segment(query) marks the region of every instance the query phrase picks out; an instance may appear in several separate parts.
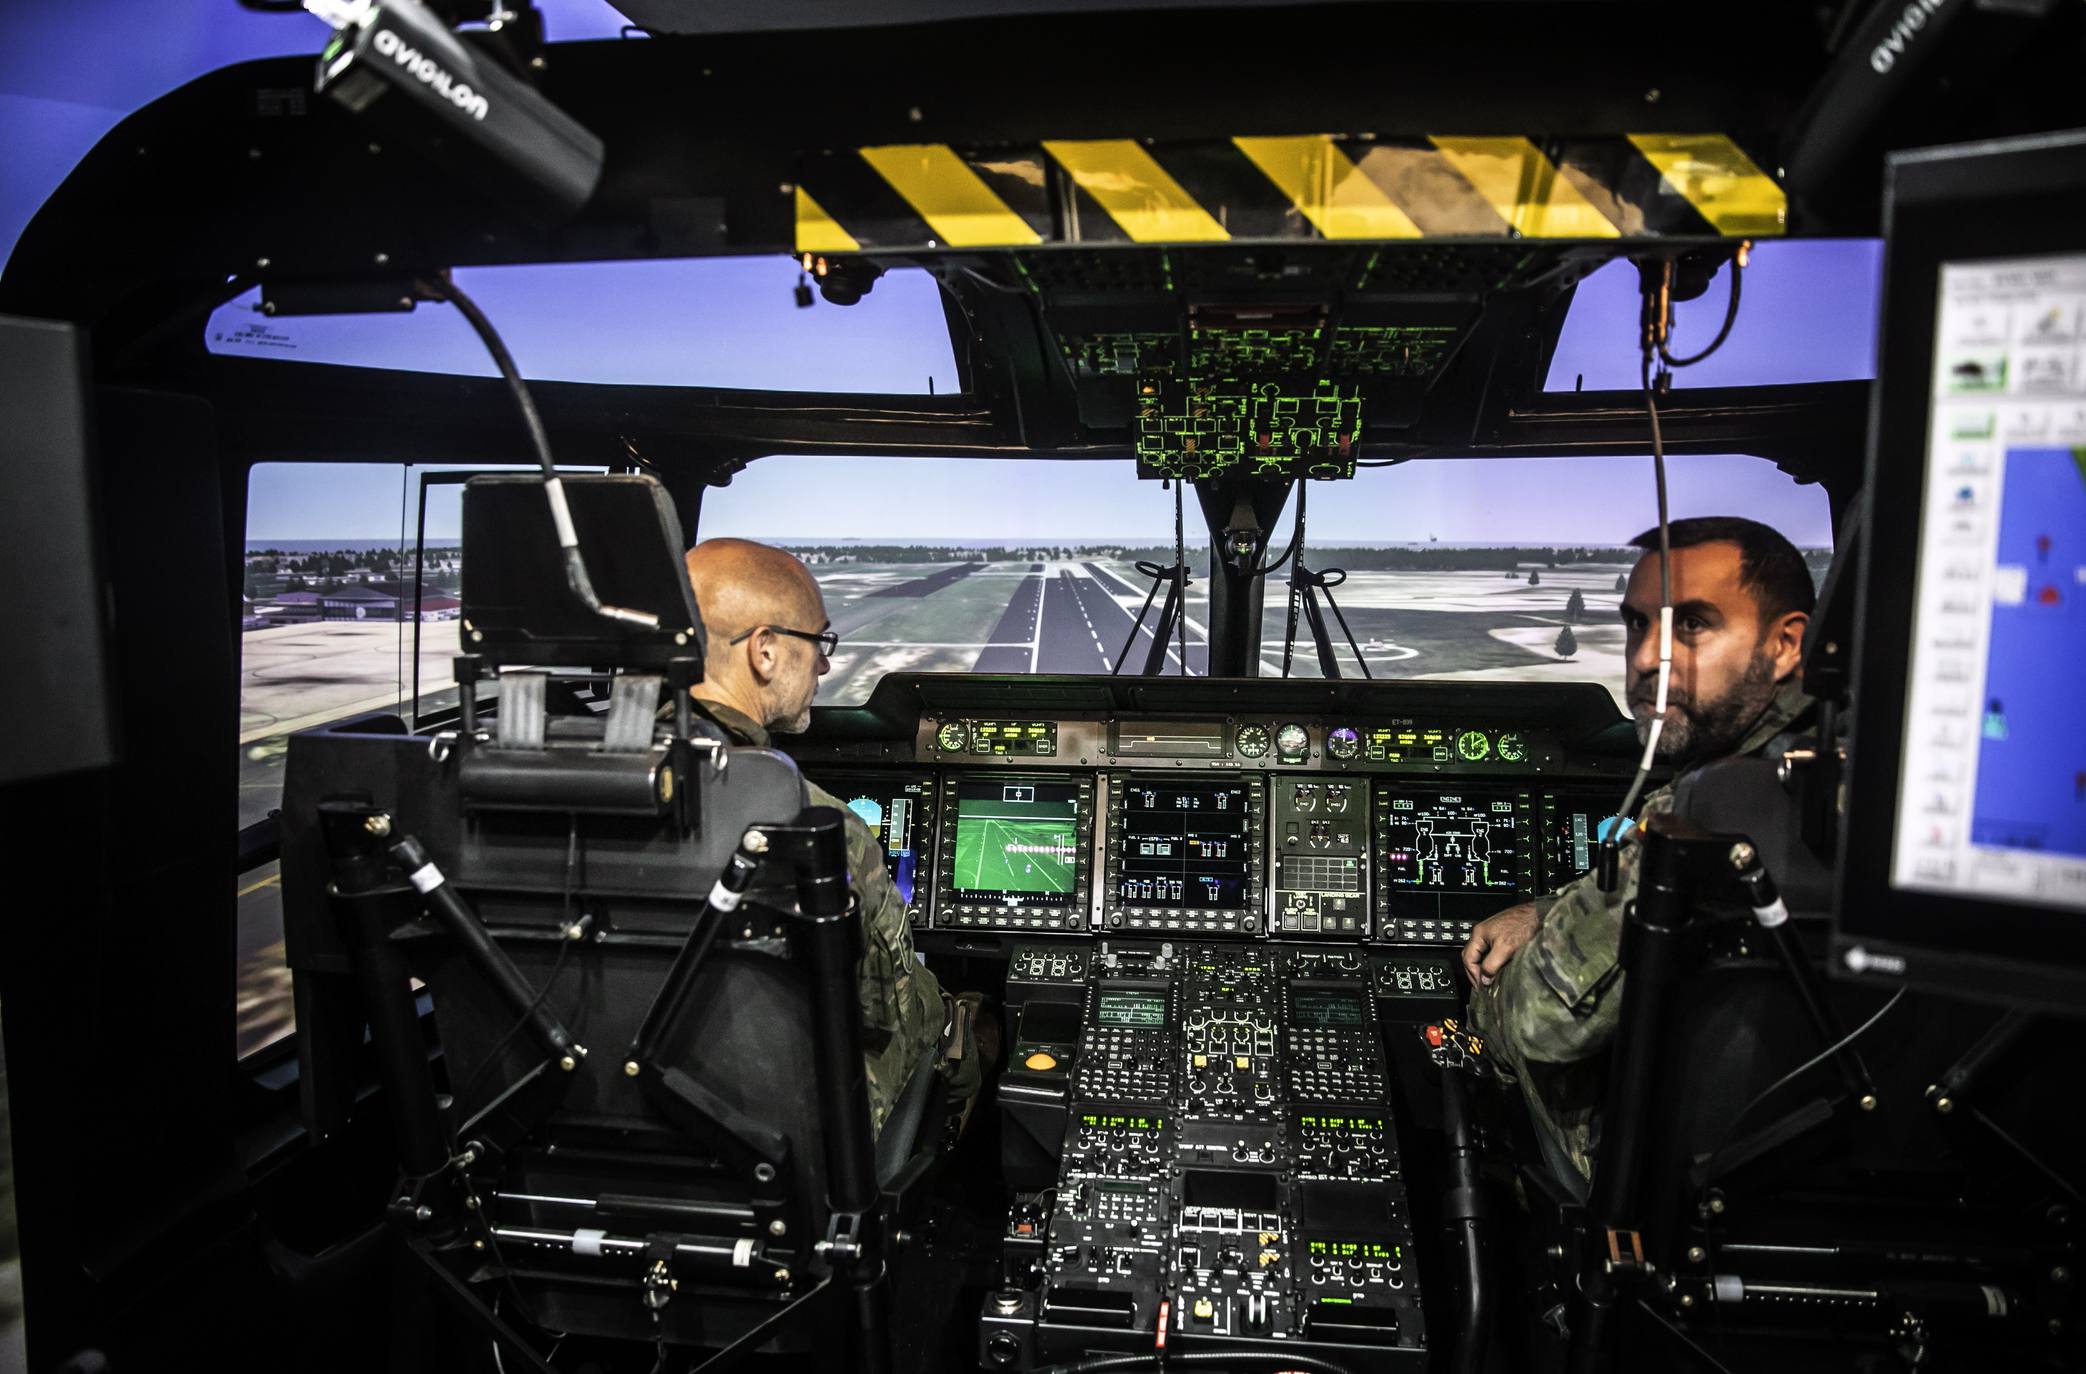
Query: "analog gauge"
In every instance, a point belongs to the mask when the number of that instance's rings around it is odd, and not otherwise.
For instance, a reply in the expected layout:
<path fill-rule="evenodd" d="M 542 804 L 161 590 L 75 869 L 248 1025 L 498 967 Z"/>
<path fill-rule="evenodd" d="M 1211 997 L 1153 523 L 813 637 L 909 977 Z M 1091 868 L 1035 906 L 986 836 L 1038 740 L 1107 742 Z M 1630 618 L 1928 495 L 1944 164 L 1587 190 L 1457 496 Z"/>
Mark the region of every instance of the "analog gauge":
<path fill-rule="evenodd" d="M 1524 742 L 1520 733 L 1503 733 L 1498 739 L 1496 746 L 1498 757 L 1504 762 L 1517 763 L 1524 761 L 1526 754 Z"/>
<path fill-rule="evenodd" d="M 1235 744 L 1238 754 L 1244 758 L 1257 759 L 1266 756 L 1270 743 L 1269 732 L 1263 724 L 1246 724 L 1236 731 Z"/>
<path fill-rule="evenodd" d="M 1350 727 L 1341 726 L 1333 729 L 1327 735 L 1326 748 L 1329 755 L 1339 760 L 1350 760 L 1358 756 L 1360 749 L 1360 738 L 1357 731 Z"/>
<path fill-rule="evenodd" d="M 937 743 L 940 749 L 946 752 L 962 752 L 968 744 L 968 729 L 962 721 L 950 721 L 941 726 L 937 735 Z"/>
<path fill-rule="evenodd" d="M 1297 723 L 1284 723 L 1278 727 L 1273 739 L 1279 756 L 1283 761 L 1300 761 L 1307 757 L 1309 752 L 1309 736 L 1305 726 Z"/>
<path fill-rule="evenodd" d="M 1463 760 L 1472 762 L 1481 761 L 1487 758 L 1491 751 L 1491 742 L 1482 731 L 1470 730 L 1459 733 L 1455 742 L 1456 752 Z"/>

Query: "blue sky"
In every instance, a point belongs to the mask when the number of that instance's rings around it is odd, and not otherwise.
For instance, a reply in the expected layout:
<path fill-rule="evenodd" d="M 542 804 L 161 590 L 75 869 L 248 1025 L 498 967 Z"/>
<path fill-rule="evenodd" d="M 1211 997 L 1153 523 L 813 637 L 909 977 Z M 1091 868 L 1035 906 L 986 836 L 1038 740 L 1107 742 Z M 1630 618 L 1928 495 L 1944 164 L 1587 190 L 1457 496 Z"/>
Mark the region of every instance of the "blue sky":
<path fill-rule="evenodd" d="M 917 394 L 953 386 L 954 365 L 932 283 L 893 274 L 858 307 L 793 307 L 794 266 L 778 259 L 475 270 L 461 277 L 494 316 L 529 375 L 564 379 Z M 256 57 L 316 53 L 325 29 L 307 16 L 254 14 L 227 0 L 10 0 L 0 10 L 0 126 L 9 129 L 9 155 L 0 161 L 0 253 L 10 252 L 22 227 L 80 157 L 127 112 L 215 67 Z M 1170 496 L 1131 477 L 1129 465 L 828 458 L 763 460 L 711 498 L 704 532 L 808 537 L 1165 539 L 1170 533 Z M 1577 459 L 1566 462 L 1417 463 L 1368 473 L 1338 489 L 1320 485 L 1311 531 L 1314 543 L 1420 539 L 1621 542 L 1650 522 L 1649 463 L 1640 459 Z M 1684 386 L 1871 377 L 1880 248 L 1867 241 L 1760 245 L 1734 338 L 1713 361 L 1678 378 Z M 209 326 L 221 350 L 489 373 L 475 339 L 449 309 L 425 306 L 411 316 L 264 321 L 242 301 L 219 312 Z M 402 468 L 276 465 L 258 470 L 249 493 L 254 538 L 382 538 L 398 533 L 401 501 L 418 483 Z M 1674 513 L 1754 513 L 1806 544 L 1828 539 L 1823 493 L 1795 486 L 1760 460 L 1731 457 L 1674 460 Z M 1555 389 L 1635 386 L 1636 305 L 1632 268 L 1616 263 L 1581 286 L 1548 382 Z M 624 21 L 604 0 L 540 0 L 552 38 L 614 38 Z M 1680 307 L 1676 345 L 1686 351 L 1704 343 L 1722 315 L 1723 276 L 1700 301 Z M 430 531 L 454 535 L 453 504 L 431 501 Z"/>
<path fill-rule="evenodd" d="M 305 14 L 266 14 L 245 10 L 233 0 L 6 0 L 0 7 L 0 127 L 8 131 L 7 155 L 0 159 L 0 259 L 6 256 L 34 212 L 76 162 L 123 116 L 202 74 L 236 62 L 265 57 L 317 53 L 327 34 L 323 24 Z M 603 0 L 537 0 L 552 39 L 614 38 L 625 20 Z"/>

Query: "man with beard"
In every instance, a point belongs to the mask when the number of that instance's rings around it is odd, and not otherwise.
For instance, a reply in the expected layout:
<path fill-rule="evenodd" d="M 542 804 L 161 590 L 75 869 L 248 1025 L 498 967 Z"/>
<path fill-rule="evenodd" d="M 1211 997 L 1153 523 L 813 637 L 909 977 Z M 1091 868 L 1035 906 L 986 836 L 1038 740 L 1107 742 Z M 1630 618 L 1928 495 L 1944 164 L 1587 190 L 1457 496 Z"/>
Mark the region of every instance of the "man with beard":
<path fill-rule="evenodd" d="M 703 542 L 687 553 L 686 563 L 708 636 L 703 681 L 691 689 L 694 709 L 738 744 L 772 748 L 771 732 L 800 733 L 809 728 L 812 699 L 838 645 L 817 582 L 797 557 L 783 550 L 749 541 L 721 538 Z M 859 994 L 873 1132 L 879 1133 L 907 1081 L 930 1047 L 940 1046 L 935 1061 L 946 1082 L 949 1101 L 967 1119 L 985 1069 L 997 1053 L 998 1029 L 977 994 L 948 995 L 916 956 L 904 906 L 890 878 L 879 841 L 853 809 L 816 785 L 806 785 L 811 804 L 836 808 L 843 817 L 851 879 L 862 921 L 863 951 L 859 969 Z"/>
<path fill-rule="evenodd" d="M 1673 783 L 1647 794 L 1620 843 L 1619 883 L 1606 893 L 1591 872 L 1551 894 L 1499 913 L 1478 925 L 1461 956 L 1472 986 L 1471 1017 L 1500 1066 L 1522 1082 L 1539 1138 L 1558 1181 L 1581 1192 L 1591 1173 L 1590 1151 L 1608 1047 L 1617 1025 L 1623 978 L 1618 958 L 1624 911 L 1636 891 L 1636 824 L 1672 807 Z M 1767 752 L 1809 710 L 1799 676 L 1804 633 L 1816 593 L 1798 550 L 1776 531 L 1748 519 L 1713 516 L 1671 523 L 1672 669 L 1658 755 L 1683 773 L 1720 758 Z M 1646 552 L 1631 573 L 1619 612 L 1626 630 L 1627 696 L 1641 742 L 1650 735 L 1658 675 L 1660 586 L 1659 534 L 1654 528 L 1632 542 Z"/>

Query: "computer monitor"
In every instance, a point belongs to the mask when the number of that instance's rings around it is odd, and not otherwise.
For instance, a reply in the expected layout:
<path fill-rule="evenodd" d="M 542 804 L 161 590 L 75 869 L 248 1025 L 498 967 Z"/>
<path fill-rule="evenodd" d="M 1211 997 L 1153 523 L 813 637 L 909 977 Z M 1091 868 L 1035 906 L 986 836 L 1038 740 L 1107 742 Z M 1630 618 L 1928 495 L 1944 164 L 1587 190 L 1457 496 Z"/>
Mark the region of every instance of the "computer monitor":
<path fill-rule="evenodd" d="M 2086 414 L 2086 132 L 1902 154 L 1891 158 L 1887 206 L 1887 271 L 1878 390 L 1868 460 L 1869 519 L 1857 633 L 1855 733 L 1836 915 L 1835 971 L 2001 1001 L 2077 1011 L 2086 997 Z"/>

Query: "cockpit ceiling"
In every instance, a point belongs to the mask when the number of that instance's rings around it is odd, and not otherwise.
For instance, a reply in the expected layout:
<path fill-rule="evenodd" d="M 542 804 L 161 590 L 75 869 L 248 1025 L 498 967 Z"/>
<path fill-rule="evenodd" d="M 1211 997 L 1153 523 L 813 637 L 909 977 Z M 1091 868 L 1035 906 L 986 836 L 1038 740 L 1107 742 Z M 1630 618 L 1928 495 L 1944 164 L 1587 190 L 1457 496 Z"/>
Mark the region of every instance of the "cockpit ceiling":
<path fill-rule="evenodd" d="M 1022 15 L 1112 12 L 1123 7 L 1108 0 L 883 0 L 867 6 L 848 0 L 610 0 L 633 24 L 657 34 L 714 34 L 768 31 L 812 31 L 873 25 L 899 25 Z M 1328 0 L 1139 0 L 1138 8 L 1149 10 L 1298 7 Z M 1362 3 L 1358 0 L 1330 0 L 1334 3 Z"/>

